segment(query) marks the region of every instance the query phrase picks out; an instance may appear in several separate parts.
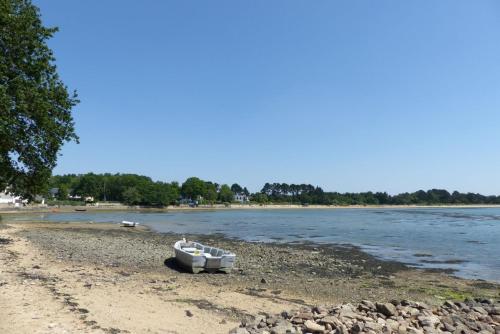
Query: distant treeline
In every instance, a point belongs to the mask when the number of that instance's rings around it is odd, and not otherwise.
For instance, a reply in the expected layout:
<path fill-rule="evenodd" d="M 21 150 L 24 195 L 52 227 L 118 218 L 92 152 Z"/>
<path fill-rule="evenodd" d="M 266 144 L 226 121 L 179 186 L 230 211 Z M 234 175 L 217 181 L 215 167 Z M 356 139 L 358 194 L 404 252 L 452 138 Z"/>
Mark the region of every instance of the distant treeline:
<path fill-rule="evenodd" d="M 303 184 L 299 185 L 282 183 L 266 183 L 260 193 L 252 195 L 261 200 L 279 203 L 304 203 L 328 205 L 423 205 L 456 204 L 500 204 L 500 196 L 486 196 L 474 193 L 462 193 L 455 191 L 451 193 L 446 190 L 440 189 L 432 189 L 427 191 L 421 190 L 411 193 L 403 193 L 396 195 L 390 195 L 385 192 L 342 193 L 334 192 L 325 192 L 319 187 Z"/>
<path fill-rule="evenodd" d="M 196 177 L 189 178 L 183 183 L 173 182 L 169 183 L 154 181 L 150 177 L 133 174 L 97 174 L 90 173 L 77 175 L 73 174 L 53 176 L 50 181 L 50 190 L 47 195 L 51 198 L 62 200 L 80 199 L 91 198 L 95 201 L 115 201 L 131 205 L 159 206 L 176 205 L 183 203 L 198 203 L 202 204 L 229 203 L 235 200 L 234 195 L 238 194 L 240 200 L 264 204 L 274 203 L 334 205 L 421 205 L 456 204 L 500 204 L 500 196 L 485 196 L 480 194 L 470 193 L 449 192 L 441 189 L 421 190 L 411 193 L 403 193 L 396 195 L 390 195 L 385 192 L 341 193 L 335 192 L 325 192 L 321 187 L 305 184 L 266 183 L 260 192 L 250 194 L 247 188 L 235 183 L 231 186 L 203 180 Z"/>
<path fill-rule="evenodd" d="M 114 201 L 132 205 L 159 206 L 176 205 L 182 202 L 189 203 L 213 204 L 218 202 L 223 203 L 229 203 L 233 201 L 234 194 L 250 195 L 247 189 L 233 183 L 231 187 L 225 184 L 221 185 L 194 177 L 189 178 L 181 185 L 177 182 L 167 182 L 153 181 L 150 177 L 133 174 L 99 174 L 89 173 L 80 175 L 72 174 L 53 176 L 49 183 L 48 197 L 63 201 L 74 199 L 79 200 L 91 199 L 95 201 Z"/>

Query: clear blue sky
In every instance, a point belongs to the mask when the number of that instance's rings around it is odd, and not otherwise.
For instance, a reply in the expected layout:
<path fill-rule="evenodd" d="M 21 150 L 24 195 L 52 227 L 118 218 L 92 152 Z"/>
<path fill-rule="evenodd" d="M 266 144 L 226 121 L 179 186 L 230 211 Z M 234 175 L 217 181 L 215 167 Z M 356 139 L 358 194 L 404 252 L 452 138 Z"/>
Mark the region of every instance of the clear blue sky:
<path fill-rule="evenodd" d="M 81 101 L 74 114 L 81 144 L 66 144 L 54 173 L 129 172 L 143 174 L 162 181 L 182 181 L 190 175 L 220 183 L 237 182 L 253 191 L 258 190 L 266 182 L 311 183 L 333 191 L 387 191 L 391 193 L 432 188 L 500 194 L 500 1 L 295 1 L 291 0 L 215 1 L 101 1 L 34 0 L 41 10 L 45 24 L 61 28 L 50 44 L 55 53 L 60 74 L 69 88 L 78 90 Z"/>

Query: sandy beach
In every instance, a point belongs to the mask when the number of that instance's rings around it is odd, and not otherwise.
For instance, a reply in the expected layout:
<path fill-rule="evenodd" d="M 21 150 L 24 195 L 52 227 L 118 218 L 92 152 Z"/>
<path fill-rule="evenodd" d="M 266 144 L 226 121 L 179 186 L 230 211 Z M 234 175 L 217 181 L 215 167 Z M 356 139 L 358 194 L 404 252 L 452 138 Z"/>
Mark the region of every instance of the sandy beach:
<path fill-rule="evenodd" d="M 11 223 L 4 218 L 0 231 L 0 333 L 150 333 L 227 333 L 246 319 L 253 319 L 260 314 L 274 314 L 307 306 L 359 302 L 366 299 L 381 302 L 406 299 L 437 305 L 448 299 L 459 300 L 469 297 L 499 298 L 499 286 L 493 283 L 454 278 L 445 273 L 409 269 L 399 263 L 380 261 L 350 246 L 345 247 L 249 243 L 212 236 L 191 235 L 187 237 L 231 250 L 238 254 L 237 267 L 231 274 L 188 274 L 176 266 L 171 245 L 181 237 L 174 234 L 157 234 L 144 229 L 126 229 L 113 224 L 63 223 Z"/>
<path fill-rule="evenodd" d="M 465 208 L 499 208 L 500 205 L 472 204 L 464 205 L 351 205 L 347 206 L 327 205 L 309 205 L 305 206 L 297 204 L 267 204 L 263 205 L 255 204 L 232 204 L 228 206 L 223 204 L 205 205 L 201 205 L 197 207 L 192 207 L 185 205 L 178 206 L 154 207 L 129 206 L 118 203 L 98 203 L 94 205 L 77 206 L 69 205 L 54 206 L 40 205 L 31 205 L 23 207 L 14 207 L 10 205 L 0 205 L 0 213 L 9 214 L 64 212 L 75 212 L 75 210 L 83 210 L 89 212 L 116 211 L 156 212 L 198 211 L 215 210 L 284 210 L 309 209 L 313 210 L 322 209 L 327 210 L 350 209 L 392 209 L 441 208 Z"/>

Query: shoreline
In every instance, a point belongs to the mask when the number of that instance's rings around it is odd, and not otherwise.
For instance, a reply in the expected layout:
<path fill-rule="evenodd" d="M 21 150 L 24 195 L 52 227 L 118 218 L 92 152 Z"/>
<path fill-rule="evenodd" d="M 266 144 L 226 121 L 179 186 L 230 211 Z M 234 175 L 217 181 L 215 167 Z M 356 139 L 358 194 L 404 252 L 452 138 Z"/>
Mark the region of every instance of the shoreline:
<path fill-rule="evenodd" d="M 9 206 L 0 206 L 0 214 L 48 213 L 89 212 L 104 212 L 108 211 L 113 212 L 121 211 L 136 212 L 165 212 L 188 211 L 220 211 L 243 210 L 329 210 L 350 209 L 354 210 L 363 209 L 395 209 L 399 210 L 412 209 L 470 209 L 493 208 L 500 208 L 500 205 L 475 204 L 465 205 L 460 204 L 454 205 L 447 204 L 445 205 L 352 205 L 348 206 L 322 205 L 311 205 L 305 206 L 294 204 L 269 204 L 265 205 L 249 204 L 233 204 L 229 207 L 222 204 L 208 205 L 195 207 L 183 206 L 169 206 L 161 208 L 151 207 L 129 206 L 118 204 L 100 204 L 98 205 L 74 206 L 67 205 L 59 206 L 31 206 L 14 208 Z"/>
<path fill-rule="evenodd" d="M 226 333 L 247 319 L 255 319 L 261 314 L 269 315 L 315 305 L 332 305 L 340 303 L 358 303 L 366 299 L 381 302 L 406 299 L 437 305 L 448 299 L 461 300 L 474 297 L 497 298 L 500 285 L 493 282 L 455 278 L 443 273 L 409 268 L 400 263 L 380 260 L 354 247 L 326 246 L 307 244 L 252 243 L 213 235 L 185 235 L 189 238 L 236 252 L 237 256 L 236 268 L 229 274 L 189 274 L 177 267 L 173 258 L 172 244 L 182 236 L 178 234 L 160 234 L 143 227 L 135 229 L 122 228 L 116 224 L 93 223 L 10 222 L 5 218 L 0 224 L 0 310 L 6 315 L 7 323 L 0 321 L 0 329 L 7 333 L 30 333 L 43 326 L 47 328 L 59 328 L 78 333 L 130 332 L 185 333 Z M 22 321 L 25 330 L 14 327 Z"/>

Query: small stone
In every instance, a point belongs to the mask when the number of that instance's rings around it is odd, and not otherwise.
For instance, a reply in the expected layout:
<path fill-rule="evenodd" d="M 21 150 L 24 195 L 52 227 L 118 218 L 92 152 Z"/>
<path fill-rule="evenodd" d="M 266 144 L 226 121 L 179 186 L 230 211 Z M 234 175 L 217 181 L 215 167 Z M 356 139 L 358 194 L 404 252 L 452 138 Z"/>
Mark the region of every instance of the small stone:
<path fill-rule="evenodd" d="M 376 303 L 376 307 L 377 311 L 388 317 L 392 316 L 397 315 L 397 311 L 394 305 L 390 303 L 383 303 L 385 304 Z"/>
<path fill-rule="evenodd" d="M 322 333 L 325 331 L 325 327 L 314 322 L 310 320 L 307 320 L 304 324 L 307 330 L 311 331 L 312 332 L 317 332 Z"/>
<path fill-rule="evenodd" d="M 185 310 L 186 316 L 191 317 L 195 316 L 194 315 L 190 310 L 186 310 L 186 312 Z"/>

